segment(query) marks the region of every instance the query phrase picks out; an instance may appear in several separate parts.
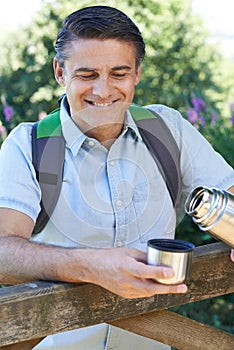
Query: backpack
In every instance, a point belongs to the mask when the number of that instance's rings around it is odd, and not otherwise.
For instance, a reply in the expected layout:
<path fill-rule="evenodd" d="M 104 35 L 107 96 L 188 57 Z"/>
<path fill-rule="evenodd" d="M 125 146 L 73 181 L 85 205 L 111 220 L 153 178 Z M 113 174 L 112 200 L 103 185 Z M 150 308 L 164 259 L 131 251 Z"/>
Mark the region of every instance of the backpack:
<path fill-rule="evenodd" d="M 59 196 L 62 184 L 64 159 L 65 155 L 65 141 L 62 132 L 60 117 L 60 110 L 59 107 L 41 120 L 33 124 L 32 133 L 32 160 L 36 173 L 37 179 L 40 185 L 42 194 L 41 205 L 41 209 L 34 228 L 33 234 L 39 233 L 44 228 L 53 212 Z M 181 189 L 180 158 L 180 153 L 176 142 L 168 127 L 159 115 L 153 111 L 136 105 L 131 105 L 129 109 L 144 142 L 151 153 L 160 170 L 165 181 L 173 203 L 174 207 L 179 203 Z"/>

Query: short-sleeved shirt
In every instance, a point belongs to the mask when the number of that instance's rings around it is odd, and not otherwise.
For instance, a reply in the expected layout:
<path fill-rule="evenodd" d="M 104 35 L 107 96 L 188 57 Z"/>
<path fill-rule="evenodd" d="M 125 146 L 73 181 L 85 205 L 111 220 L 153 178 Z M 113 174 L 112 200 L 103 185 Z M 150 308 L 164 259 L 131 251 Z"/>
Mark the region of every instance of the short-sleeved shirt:
<path fill-rule="evenodd" d="M 75 124 L 69 114 L 63 99 L 60 114 L 63 134 L 66 142 L 63 182 L 60 197 L 50 220 L 42 232 L 32 237 L 33 241 L 65 247 L 92 248 L 131 247 L 146 251 L 148 240 L 152 238 L 174 238 L 176 224 L 176 213 L 161 172 L 144 143 L 129 111 L 127 110 L 123 131 L 108 150 L 95 139 L 87 137 Z M 160 105 L 148 106 L 159 114 L 169 127 L 179 147 L 183 197 L 189 194 L 194 187 L 201 185 L 226 189 L 234 185 L 234 171 L 190 123 L 185 120 L 176 110 Z M 31 146 L 31 135 L 32 123 L 22 123 L 13 130 L 3 145 L 0 154 L 0 206 L 21 211 L 36 221 L 40 208 L 41 193 L 32 163 Z M 127 349 L 131 343 L 131 349 L 168 349 L 166 346 L 105 324 L 84 328 L 48 337 L 34 349 L 78 349 L 100 350 L 107 349 Z"/>

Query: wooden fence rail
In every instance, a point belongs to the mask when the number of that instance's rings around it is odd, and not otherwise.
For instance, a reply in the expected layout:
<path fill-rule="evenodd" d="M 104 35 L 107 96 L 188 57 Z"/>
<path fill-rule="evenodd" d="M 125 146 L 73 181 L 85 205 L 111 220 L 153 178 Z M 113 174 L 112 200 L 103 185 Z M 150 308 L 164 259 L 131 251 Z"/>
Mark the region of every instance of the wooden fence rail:
<path fill-rule="evenodd" d="M 209 350 L 213 349 L 226 350 L 234 350 L 234 336 L 229 334 L 186 318 L 165 309 L 175 306 L 218 296 L 234 292 L 234 265 L 230 260 L 230 248 L 222 243 L 216 243 L 195 248 L 190 279 L 188 283 L 190 292 L 183 294 L 154 295 L 155 297 L 128 300 L 120 297 L 98 286 L 90 284 L 77 284 L 45 282 L 33 282 L 0 289 L 0 348 L 4 350 L 30 350 L 47 335 L 105 322 L 175 347 L 182 350 Z"/>

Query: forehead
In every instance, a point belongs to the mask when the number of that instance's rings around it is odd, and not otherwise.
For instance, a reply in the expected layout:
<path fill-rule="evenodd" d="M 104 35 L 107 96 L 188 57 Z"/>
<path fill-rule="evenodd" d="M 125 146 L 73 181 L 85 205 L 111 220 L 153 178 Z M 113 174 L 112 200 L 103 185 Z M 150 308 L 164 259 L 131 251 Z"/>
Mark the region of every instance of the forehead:
<path fill-rule="evenodd" d="M 95 65 L 99 65 L 108 64 L 109 66 L 124 65 L 128 65 L 132 67 L 135 67 L 136 56 L 135 52 L 135 48 L 133 44 L 128 42 L 111 39 L 106 40 L 92 39 L 78 39 L 71 42 L 67 45 L 67 58 L 65 62 L 68 66 L 76 64 L 77 65 L 81 65 L 85 67 L 95 67 Z"/>

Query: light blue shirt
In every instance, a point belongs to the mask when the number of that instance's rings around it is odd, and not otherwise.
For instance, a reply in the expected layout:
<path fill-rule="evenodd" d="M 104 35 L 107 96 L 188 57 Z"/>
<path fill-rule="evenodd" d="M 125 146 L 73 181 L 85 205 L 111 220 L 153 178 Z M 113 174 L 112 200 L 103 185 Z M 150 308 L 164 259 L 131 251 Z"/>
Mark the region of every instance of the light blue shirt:
<path fill-rule="evenodd" d="M 67 146 L 65 160 L 62 191 L 55 210 L 48 226 L 42 233 L 33 239 L 45 242 L 79 247 L 103 248 L 117 246 L 134 246 L 145 250 L 145 243 L 152 234 L 159 236 L 174 236 L 174 223 L 175 217 L 173 213 L 171 200 L 165 184 L 157 167 L 141 138 L 138 130 L 130 115 L 126 116 L 125 126 L 121 135 L 108 150 L 94 139 L 88 138 L 78 129 L 67 113 L 63 105 L 61 111 L 62 128 Z"/>
<path fill-rule="evenodd" d="M 97 140 L 86 137 L 77 127 L 68 114 L 63 100 L 61 108 L 62 129 L 66 143 L 64 171 L 62 190 L 56 207 L 47 226 L 41 233 L 32 238 L 32 240 L 66 247 L 99 248 L 125 246 L 132 247 L 146 251 L 147 240 L 156 237 L 174 238 L 176 223 L 176 216 L 169 193 L 159 170 L 143 142 L 138 130 L 129 112 L 126 113 L 124 130 L 108 151 Z M 208 143 L 177 111 L 161 105 L 155 105 L 150 107 L 161 115 L 171 130 L 181 152 L 181 169 L 183 185 L 182 189 L 185 195 L 198 185 L 212 186 L 226 189 L 234 184 L 234 171 L 211 147 Z M 40 199 L 41 193 L 31 161 L 31 123 L 25 123 L 20 125 L 13 131 L 5 142 L 0 153 L 0 206 L 18 210 L 28 215 L 35 221 L 40 210 Z M 78 349 L 100 350 L 107 349 L 168 349 L 165 345 L 140 337 L 116 328 L 103 324 L 48 337 L 35 349 Z"/>

